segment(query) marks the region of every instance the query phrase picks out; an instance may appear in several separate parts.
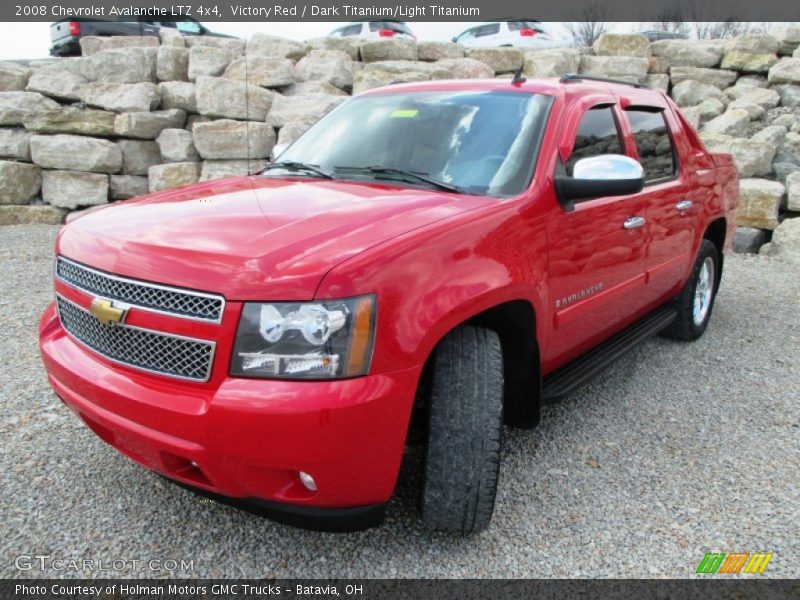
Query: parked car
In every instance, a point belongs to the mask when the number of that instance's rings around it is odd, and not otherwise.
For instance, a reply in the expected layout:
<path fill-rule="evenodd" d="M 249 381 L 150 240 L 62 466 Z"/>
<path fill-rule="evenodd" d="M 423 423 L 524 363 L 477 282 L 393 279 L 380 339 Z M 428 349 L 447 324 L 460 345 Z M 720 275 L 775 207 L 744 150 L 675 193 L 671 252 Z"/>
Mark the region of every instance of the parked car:
<path fill-rule="evenodd" d="M 77 20 L 62 20 L 52 23 L 50 27 L 51 46 L 50 51 L 50 56 L 72 56 L 81 54 L 80 38 L 90 36 L 158 36 L 162 27 L 178 31 L 181 35 L 188 36 L 205 35 L 219 37 L 233 37 L 226 35 L 212 32 L 199 22 L 191 19 L 186 20 L 157 22 L 153 21 Z"/>
<path fill-rule="evenodd" d="M 515 47 L 525 49 L 537 49 L 554 47 L 553 41 L 540 22 L 532 20 L 510 20 L 481 23 L 473 26 L 452 38 L 452 41 L 471 48 L 486 47 Z"/>
<path fill-rule="evenodd" d="M 336 28 L 328 34 L 328 37 L 338 38 L 345 37 L 350 37 L 368 40 L 373 39 L 398 37 L 402 38 L 404 37 L 417 39 L 408 25 L 404 22 L 388 20 L 382 21 L 369 21 L 349 23 Z"/>
<path fill-rule="evenodd" d="M 687 35 L 683 33 L 655 30 L 649 30 L 640 33 L 649 39 L 649 41 L 652 42 L 663 40 L 677 40 L 688 39 Z"/>
<path fill-rule="evenodd" d="M 354 530 L 379 524 L 393 493 L 407 442 L 426 443 L 421 506 L 423 522 L 436 529 L 467 534 L 488 526 L 494 507 L 504 423 L 529 429 L 538 423 L 542 403 L 571 393 L 631 347 L 657 332 L 678 340 L 693 341 L 706 331 L 736 222 L 739 180 L 730 155 L 709 153 L 674 103 L 662 92 L 631 85 L 567 76 L 559 80 L 492 80 L 420 82 L 374 89 L 346 101 L 322 118 L 259 175 L 224 179 L 158 193 L 89 210 L 62 227 L 55 244 L 55 299 L 42 315 L 39 331 L 41 352 L 52 389 L 97 435 L 136 462 L 193 489 L 289 523 L 322 530 Z M 687 364 L 676 363 L 675 382 Z"/>

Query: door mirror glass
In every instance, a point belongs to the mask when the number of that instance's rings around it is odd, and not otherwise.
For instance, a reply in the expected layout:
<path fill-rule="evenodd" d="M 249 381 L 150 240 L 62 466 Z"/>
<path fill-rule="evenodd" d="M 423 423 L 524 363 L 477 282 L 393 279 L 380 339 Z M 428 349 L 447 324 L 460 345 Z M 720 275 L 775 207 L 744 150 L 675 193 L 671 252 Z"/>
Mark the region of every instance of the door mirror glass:
<path fill-rule="evenodd" d="M 556 190 L 563 207 L 567 210 L 572 210 L 574 201 L 601 197 L 631 195 L 640 192 L 644 185 L 644 169 L 639 162 L 627 156 L 616 154 L 605 154 L 580 159 L 574 164 L 571 177 L 567 176 L 557 176 L 555 180 Z"/>

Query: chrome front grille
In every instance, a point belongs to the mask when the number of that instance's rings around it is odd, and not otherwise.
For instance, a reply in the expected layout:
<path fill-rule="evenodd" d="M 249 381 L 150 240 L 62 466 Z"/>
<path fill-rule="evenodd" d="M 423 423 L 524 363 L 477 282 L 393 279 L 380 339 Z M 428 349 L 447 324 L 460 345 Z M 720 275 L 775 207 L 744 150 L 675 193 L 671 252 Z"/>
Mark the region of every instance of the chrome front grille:
<path fill-rule="evenodd" d="M 122 324 L 104 325 L 91 313 L 61 296 L 56 296 L 57 306 L 62 326 L 74 338 L 84 345 L 110 360 L 135 368 L 164 375 L 202 382 L 207 381 L 210 375 L 215 348 L 214 342 L 189 338 L 147 330 Z"/>
<path fill-rule="evenodd" d="M 56 276 L 74 287 L 93 295 L 99 295 L 109 299 L 118 300 L 143 309 L 170 314 L 176 316 L 220 323 L 224 307 L 224 300 L 222 296 L 149 283 L 108 274 L 73 262 L 62 257 L 58 257 L 56 263 Z"/>

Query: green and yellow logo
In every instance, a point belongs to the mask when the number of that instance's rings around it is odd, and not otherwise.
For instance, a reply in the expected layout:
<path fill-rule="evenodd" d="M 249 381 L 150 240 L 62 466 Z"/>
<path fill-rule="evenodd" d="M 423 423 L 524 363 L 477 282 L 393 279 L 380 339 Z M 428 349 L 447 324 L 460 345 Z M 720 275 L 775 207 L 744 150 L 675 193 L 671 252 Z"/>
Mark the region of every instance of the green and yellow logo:
<path fill-rule="evenodd" d="M 696 570 L 696 573 L 703 574 L 737 574 L 741 572 L 755 574 L 763 574 L 772 558 L 774 553 L 706 553 Z"/>

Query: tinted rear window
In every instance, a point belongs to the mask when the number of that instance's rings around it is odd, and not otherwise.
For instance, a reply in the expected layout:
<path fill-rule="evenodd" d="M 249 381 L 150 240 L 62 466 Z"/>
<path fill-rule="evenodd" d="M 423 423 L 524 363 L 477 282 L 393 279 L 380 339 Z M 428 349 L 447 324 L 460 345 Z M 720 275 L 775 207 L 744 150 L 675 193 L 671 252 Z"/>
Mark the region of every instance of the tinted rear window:
<path fill-rule="evenodd" d="M 645 171 L 645 178 L 647 182 L 670 178 L 676 174 L 675 154 L 663 111 L 648 111 L 629 109 L 626 113 L 633 132 L 641 163 Z"/>
<path fill-rule="evenodd" d="M 508 27 L 510 31 L 518 31 L 521 29 L 531 29 L 541 31 L 541 28 L 538 22 L 534 21 L 508 21 Z"/>
<path fill-rule="evenodd" d="M 374 21 L 369 23 L 370 31 L 375 32 L 384 29 L 406 34 L 410 35 L 411 31 L 409 27 L 403 23 L 393 22 L 384 22 Z"/>

